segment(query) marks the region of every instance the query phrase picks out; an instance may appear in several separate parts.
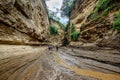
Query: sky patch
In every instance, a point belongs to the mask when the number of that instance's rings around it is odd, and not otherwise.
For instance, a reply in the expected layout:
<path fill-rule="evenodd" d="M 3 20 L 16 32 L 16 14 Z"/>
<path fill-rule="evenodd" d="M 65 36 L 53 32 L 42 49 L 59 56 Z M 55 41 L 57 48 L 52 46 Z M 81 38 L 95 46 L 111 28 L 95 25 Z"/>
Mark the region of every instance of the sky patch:
<path fill-rule="evenodd" d="M 70 20 L 66 17 L 61 17 L 61 10 L 60 10 L 62 6 L 63 2 L 63 0 L 46 0 L 46 3 L 48 10 L 55 12 L 56 12 L 56 15 L 59 19 L 60 17 L 60 22 L 64 24 L 65 24 Z"/>

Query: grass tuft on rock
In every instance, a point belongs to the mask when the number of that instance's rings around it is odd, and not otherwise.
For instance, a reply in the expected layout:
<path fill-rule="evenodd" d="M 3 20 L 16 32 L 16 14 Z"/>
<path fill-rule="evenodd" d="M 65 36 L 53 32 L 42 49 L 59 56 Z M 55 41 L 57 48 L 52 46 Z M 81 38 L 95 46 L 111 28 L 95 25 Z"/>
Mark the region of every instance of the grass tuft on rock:
<path fill-rule="evenodd" d="M 109 4 L 113 1 L 111 0 L 99 0 L 96 6 L 95 11 L 96 12 L 102 11 L 106 9 L 111 5 Z"/>
<path fill-rule="evenodd" d="M 118 30 L 116 31 L 120 32 L 120 12 L 116 13 L 118 14 L 115 14 L 115 21 L 113 22 L 112 29 L 114 30 Z"/>
<path fill-rule="evenodd" d="M 110 4 L 114 1 L 110 0 L 98 0 L 98 4 L 97 2 L 96 6 L 94 10 L 94 11 L 87 17 L 93 21 L 96 21 L 109 13 L 110 10 L 113 9 L 114 6 Z"/>
<path fill-rule="evenodd" d="M 71 40 L 76 41 L 78 40 L 80 33 L 81 32 L 75 31 L 73 32 L 72 32 L 70 36 L 71 36 Z"/>
<path fill-rule="evenodd" d="M 51 35 L 58 35 L 58 30 L 55 26 L 51 25 L 50 26 L 50 30 L 49 28 L 50 34 Z"/>

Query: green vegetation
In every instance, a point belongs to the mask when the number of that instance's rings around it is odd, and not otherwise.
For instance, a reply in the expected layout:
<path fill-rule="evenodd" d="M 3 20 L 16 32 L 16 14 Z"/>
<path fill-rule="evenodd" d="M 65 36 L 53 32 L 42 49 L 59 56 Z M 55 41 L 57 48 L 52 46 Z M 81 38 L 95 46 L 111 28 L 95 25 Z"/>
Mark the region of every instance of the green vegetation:
<path fill-rule="evenodd" d="M 72 32 L 70 36 L 71 36 L 71 40 L 76 41 L 77 41 L 80 34 L 81 33 L 77 31 L 73 31 L 75 32 Z"/>
<path fill-rule="evenodd" d="M 112 4 L 113 0 L 99 0 L 94 11 L 93 10 L 92 17 L 93 15 L 92 20 L 94 21 L 98 20 L 98 19 L 103 17 L 104 16 L 108 14 L 111 9 L 115 8 L 115 5 Z M 120 32 L 120 12 L 116 14 L 115 17 L 116 17 L 114 22 L 112 26 L 112 29 L 117 30 Z"/>
<path fill-rule="evenodd" d="M 58 23 L 58 24 L 63 31 L 65 30 L 65 26 L 59 21 L 54 19 L 51 17 L 49 17 L 49 22 L 51 20 L 57 23 Z"/>
<path fill-rule="evenodd" d="M 72 25 L 70 28 L 70 33 L 73 33 L 75 30 L 74 26 Z"/>
<path fill-rule="evenodd" d="M 120 31 L 120 12 L 118 12 L 115 16 L 115 20 L 112 26 L 112 29 L 117 30 L 119 33 Z"/>
<path fill-rule="evenodd" d="M 49 30 L 51 35 L 57 35 L 58 34 L 58 30 L 55 26 L 51 25 L 50 24 L 50 29 Z"/>
<path fill-rule="evenodd" d="M 112 7 L 108 7 L 108 8 L 104 10 L 101 14 L 94 16 L 96 17 L 91 20 L 95 21 L 98 20 L 98 19 L 103 17 L 103 16 L 107 15 L 109 11 L 111 8 Z"/>
<path fill-rule="evenodd" d="M 76 31 L 75 32 L 75 28 L 72 24 L 72 26 L 70 26 L 70 34 L 71 40 L 76 41 L 77 41 L 80 34 L 80 32 Z"/>
<path fill-rule="evenodd" d="M 89 18 L 93 20 L 91 21 L 95 21 L 99 19 L 108 14 L 110 10 L 114 8 L 114 7 L 115 6 L 110 4 L 114 1 L 112 0 L 99 0 L 94 10 L 88 17 Z"/>
<path fill-rule="evenodd" d="M 113 1 L 111 0 L 99 0 L 97 6 L 96 4 L 95 12 L 96 12 L 102 11 L 106 9 L 111 5 L 109 4 Z"/>

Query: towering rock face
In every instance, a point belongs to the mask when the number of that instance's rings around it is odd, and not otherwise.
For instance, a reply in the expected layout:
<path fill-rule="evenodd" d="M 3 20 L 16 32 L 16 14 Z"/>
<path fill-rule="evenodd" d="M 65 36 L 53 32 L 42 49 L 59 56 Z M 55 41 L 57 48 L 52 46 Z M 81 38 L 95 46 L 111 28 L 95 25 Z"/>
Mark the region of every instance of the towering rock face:
<path fill-rule="evenodd" d="M 75 5 L 71 13 L 70 20 L 70 22 L 74 25 L 76 30 L 79 31 L 81 26 L 82 26 L 83 22 L 84 24 L 86 20 L 88 15 L 91 13 L 94 8 L 96 4 L 97 0 L 76 0 Z"/>
<path fill-rule="evenodd" d="M 34 42 L 40 42 L 47 41 L 48 32 L 49 24 L 47 12 L 45 6 L 44 0 L 1 0 L 0 3 L 0 43 L 18 43 L 22 44 L 26 43 L 28 44 Z"/>
<path fill-rule="evenodd" d="M 80 40 L 84 41 L 85 42 L 96 42 L 96 40 L 99 44 L 108 46 L 108 45 L 112 46 L 116 46 L 120 48 L 120 45 L 118 43 L 120 42 L 119 37 L 120 35 L 111 29 L 111 25 L 112 27 L 114 20 L 115 22 L 115 14 L 119 12 L 120 10 L 120 1 L 118 0 L 111 0 L 107 1 L 105 0 L 101 0 L 103 2 L 100 2 L 100 0 L 80 0 L 76 0 L 75 6 L 74 6 L 72 11 L 71 14 L 70 19 L 70 23 L 74 25 L 75 29 L 81 33 Z"/>
<path fill-rule="evenodd" d="M 51 36 L 53 35 L 49 36 L 51 37 L 50 42 L 57 43 L 61 43 L 61 41 L 64 35 L 64 25 L 60 23 L 60 22 L 55 20 L 51 18 L 50 19 L 50 25 L 51 25 L 55 26 L 58 30 L 58 35 Z"/>
<path fill-rule="evenodd" d="M 64 25 L 63 24 L 59 22 L 54 20 L 55 19 L 50 19 L 50 25 L 51 25 L 55 26 L 58 30 L 60 37 L 62 35 L 63 37 L 64 31 Z"/>

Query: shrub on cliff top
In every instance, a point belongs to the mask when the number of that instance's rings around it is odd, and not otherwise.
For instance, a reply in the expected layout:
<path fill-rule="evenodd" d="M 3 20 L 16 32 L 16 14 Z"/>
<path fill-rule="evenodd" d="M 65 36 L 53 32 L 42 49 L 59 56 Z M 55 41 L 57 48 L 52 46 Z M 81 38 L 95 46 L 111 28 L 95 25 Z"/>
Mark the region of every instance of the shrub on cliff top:
<path fill-rule="evenodd" d="M 117 30 L 119 33 L 120 31 L 120 12 L 118 12 L 115 16 L 115 21 L 113 22 L 112 29 Z"/>
<path fill-rule="evenodd" d="M 57 35 L 58 34 L 58 30 L 55 26 L 51 25 L 50 24 L 50 29 L 49 30 L 51 35 Z"/>

